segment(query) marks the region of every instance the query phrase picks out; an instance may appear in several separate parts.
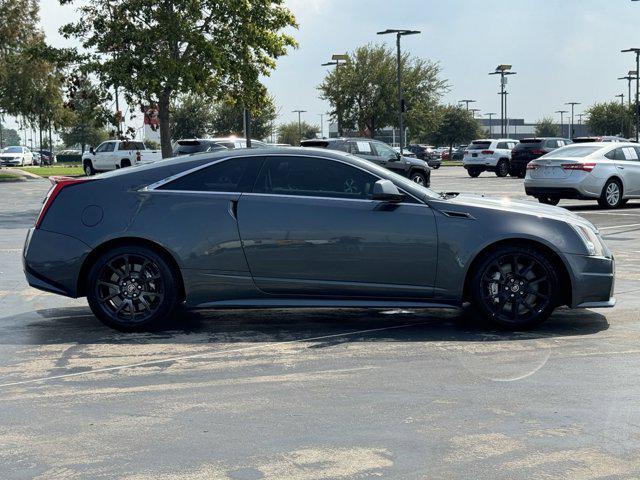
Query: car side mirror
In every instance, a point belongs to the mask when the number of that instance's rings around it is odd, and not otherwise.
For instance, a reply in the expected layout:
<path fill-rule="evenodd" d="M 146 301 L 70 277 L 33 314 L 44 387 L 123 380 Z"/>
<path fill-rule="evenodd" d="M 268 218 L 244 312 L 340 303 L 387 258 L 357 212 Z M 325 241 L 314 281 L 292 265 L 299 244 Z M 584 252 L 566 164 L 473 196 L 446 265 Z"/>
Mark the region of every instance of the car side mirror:
<path fill-rule="evenodd" d="M 401 193 L 399 191 L 395 184 L 389 180 L 377 180 L 373 187 L 373 194 L 372 196 L 373 200 L 385 201 L 387 202 L 396 203 L 400 202 L 404 199 L 404 195 Z"/>
<path fill-rule="evenodd" d="M 95 152 L 93 147 L 90 147 L 89 151 L 90 153 L 91 154 L 95 155 Z"/>

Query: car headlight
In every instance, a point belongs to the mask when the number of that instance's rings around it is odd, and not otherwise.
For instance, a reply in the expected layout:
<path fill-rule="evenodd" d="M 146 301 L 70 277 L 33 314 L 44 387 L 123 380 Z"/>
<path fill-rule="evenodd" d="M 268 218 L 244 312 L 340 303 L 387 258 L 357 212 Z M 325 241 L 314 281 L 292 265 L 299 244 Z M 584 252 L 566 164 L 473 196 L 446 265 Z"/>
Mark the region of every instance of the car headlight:
<path fill-rule="evenodd" d="M 590 256 L 605 256 L 605 248 L 596 230 L 586 225 L 580 224 L 572 224 L 573 228 L 578 234 L 582 240 Z"/>

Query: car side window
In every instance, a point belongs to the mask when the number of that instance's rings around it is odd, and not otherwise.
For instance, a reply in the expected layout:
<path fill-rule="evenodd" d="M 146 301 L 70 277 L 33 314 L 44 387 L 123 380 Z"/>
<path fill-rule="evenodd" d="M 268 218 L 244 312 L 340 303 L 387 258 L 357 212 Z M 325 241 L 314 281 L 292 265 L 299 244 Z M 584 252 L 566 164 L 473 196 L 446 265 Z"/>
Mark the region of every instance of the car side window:
<path fill-rule="evenodd" d="M 350 149 L 350 153 L 358 155 L 375 155 L 369 141 L 349 141 Z"/>
<path fill-rule="evenodd" d="M 157 188 L 161 190 L 203 192 L 250 192 L 263 161 L 261 157 L 247 157 L 245 158 L 235 158 L 221 161 L 178 178 Z"/>
<path fill-rule="evenodd" d="M 104 146 L 105 147 L 101 150 L 99 151 L 104 152 L 113 152 L 115 148 L 115 143 L 113 142 L 107 142 L 103 144 Z"/>
<path fill-rule="evenodd" d="M 547 140 L 545 146 L 546 144 L 546 148 L 551 148 L 553 149 L 558 148 L 559 142 L 556 140 Z"/>
<path fill-rule="evenodd" d="M 622 150 L 624 155 L 624 159 L 630 161 L 638 161 L 638 155 L 635 147 L 623 147 Z"/>
<path fill-rule="evenodd" d="M 387 159 L 393 159 L 397 158 L 397 154 L 392 148 L 381 142 L 373 142 L 373 145 L 376 151 L 378 156 Z"/>
<path fill-rule="evenodd" d="M 508 149 L 508 146 L 506 142 L 498 142 L 497 146 L 495 147 L 498 149 Z"/>
<path fill-rule="evenodd" d="M 272 157 L 267 159 L 259 175 L 253 192 L 284 195 L 307 196 L 353 199 L 368 199 L 378 178 L 358 168 L 333 160 L 309 157 L 282 156 L 284 157 Z"/>

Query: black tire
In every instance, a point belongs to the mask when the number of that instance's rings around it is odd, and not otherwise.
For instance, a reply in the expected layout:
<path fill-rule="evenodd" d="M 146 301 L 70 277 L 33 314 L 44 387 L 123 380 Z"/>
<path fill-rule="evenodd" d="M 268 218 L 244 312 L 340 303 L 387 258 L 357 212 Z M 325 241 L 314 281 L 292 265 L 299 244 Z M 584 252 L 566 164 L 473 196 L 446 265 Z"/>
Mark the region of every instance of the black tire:
<path fill-rule="evenodd" d="M 514 330 L 529 329 L 547 320 L 558 304 L 559 282 L 555 267 L 548 255 L 527 245 L 511 245 L 499 247 L 485 255 L 472 273 L 469 289 L 473 309 L 479 312 L 489 321 L 502 328 Z"/>
<path fill-rule="evenodd" d="M 482 173 L 482 169 L 476 168 L 468 168 L 467 171 L 470 177 L 475 178 L 476 178 Z"/>
<path fill-rule="evenodd" d="M 100 256 L 90 269 L 88 277 L 87 297 L 89 305 L 95 316 L 108 327 L 123 331 L 143 331 L 160 327 L 171 317 L 179 303 L 179 289 L 177 279 L 178 272 L 174 272 L 169 263 L 160 255 L 153 250 L 145 247 L 133 245 L 118 247 L 107 252 Z"/>
<path fill-rule="evenodd" d="M 85 160 L 83 164 L 83 169 L 86 176 L 90 176 L 95 175 L 96 171 L 93 166 L 91 160 Z"/>
<path fill-rule="evenodd" d="M 412 172 L 410 175 L 411 182 L 412 181 L 422 186 L 428 187 L 429 183 L 424 173 L 420 172 Z"/>
<path fill-rule="evenodd" d="M 496 166 L 495 172 L 497 177 L 505 177 L 508 175 L 509 171 L 509 163 L 506 159 L 503 159 L 499 160 Z"/>
<path fill-rule="evenodd" d="M 437 164 L 435 164 L 432 168 L 437 170 L 438 169 L 440 168 L 441 164 L 439 163 Z"/>
<path fill-rule="evenodd" d="M 559 197 L 551 196 L 545 196 L 543 197 L 538 197 L 538 201 L 543 204 L 555 206 L 559 203 L 560 199 Z"/>
<path fill-rule="evenodd" d="M 131 161 L 128 159 L 122 159 L 121 162 L 121 168 L 131 167 Z"/>
<path fill-rule="evenodd" d="M 614 209 L 621 207 L 623 204 L 623 187 L 619 180 L 612 178 L 607 181 L 604 186 L 600 197 L 598 203 L 600 207 Z"/>

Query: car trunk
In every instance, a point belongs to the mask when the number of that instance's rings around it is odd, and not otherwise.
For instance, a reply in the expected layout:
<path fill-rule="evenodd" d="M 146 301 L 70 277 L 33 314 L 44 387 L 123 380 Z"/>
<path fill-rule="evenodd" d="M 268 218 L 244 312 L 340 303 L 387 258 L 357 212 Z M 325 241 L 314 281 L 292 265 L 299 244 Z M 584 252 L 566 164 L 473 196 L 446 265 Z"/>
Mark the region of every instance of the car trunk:
<path fill-rule="evenodd" d="M 554 178 L 561 179 L 567 178 L 572 175 L 575 170 L 565 167 L 568 165 L 578 165 L 584 163 L 574 158 L 546 158 L 536 160 L 533 169 L 530 168 L 530 177 L 536 179 L 550 179 Z M 533 166 L 529 163 L 529 167 Z"/>

